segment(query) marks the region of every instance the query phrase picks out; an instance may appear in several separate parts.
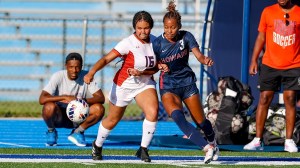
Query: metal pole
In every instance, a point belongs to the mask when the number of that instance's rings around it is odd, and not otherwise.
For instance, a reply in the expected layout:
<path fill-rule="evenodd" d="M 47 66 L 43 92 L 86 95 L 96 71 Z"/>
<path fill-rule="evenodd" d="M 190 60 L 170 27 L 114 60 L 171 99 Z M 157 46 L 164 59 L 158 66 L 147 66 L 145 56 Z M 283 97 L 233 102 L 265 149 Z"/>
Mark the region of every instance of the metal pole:
<path fill-rule="evenodd" d="M 63 37 L 62 52 L 62 69 L 64 69 L 65 65 L 64 67 L 65 63 L 66 51 L 66 44 L 67 43 L 66 36 L 67 33 L 66 32 L 67 27 L 66 29 L 67 25 L 66 24 L 66 19 L 64 19 L 63 22 Z"/>
<path fill-rule="evenodd" d="M 82 51 L 81 53 L 83 61 L 82 69 L 84 69 L 85 61 L 86 49 L 87 33 L 87 25 L 88 21 L 86 17 L 83 21 L 83 25 L 82 40 Z"/>
<path fill-rule="evenodd" d="M 206 11 L 205 17 L 204 20 L 204 25 L 203 27 L 202 38 L 201 51 L 204 55 L 205 45 L 206 37 L 206 33 L 208 18 L 211 4 L 211 0 L 208 0 Z M 200 85 L 199 87 L 200 97 L 203 101 L 203 86 L 204 76 L 204 72 L 208 72 L 204 69 L 204 65 L 202 64 L 201 63 L 200 72 Z"/>
<path fill-rule="evenodd" d="M 101 56 L 102 58 L 105 54 L 105 26 L 106 22 L 104 20 L 100 23 L 102 23 L 101 26 L 101 40 L 102 38 L 101 45 Z M 101 79 L 100 86 L 100 87 L 103 91 L 104 87 L 104 70 L 101 70 L 100 73 L 100 78 L 101 76 L 100 81 Z"/>
<path fill-rule="evenodd" d="M 244 0 L 243 9 L 243 25 L 242 42 L 242 50 L 241 67 L 241 82 L 247 84 L 248 84 L 248 72 L 249 54 L 249 24 L 250 6 L 250 0 Z"/>

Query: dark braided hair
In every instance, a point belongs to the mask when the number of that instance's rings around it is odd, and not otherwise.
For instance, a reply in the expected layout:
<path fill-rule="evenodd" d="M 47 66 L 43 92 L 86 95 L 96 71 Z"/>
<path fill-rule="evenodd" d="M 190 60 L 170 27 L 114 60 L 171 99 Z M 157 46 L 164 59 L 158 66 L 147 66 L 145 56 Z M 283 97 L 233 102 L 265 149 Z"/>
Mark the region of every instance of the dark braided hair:
<path fill-rule="evenodd" d="M 165 19 L 171 19 L 173 18 L 177 20 L 177 22 L 179 29 L 182 27 L 181 21 L 181 17 L 180 13 L 176 10 L 175 0 L 171 0 L 173 1 L 170 1 L 168 7 L 166 8 L 168 11 L 164 16 L 163 21 L 164 23 Z"/>
<path fill-rule="evenodd" d="M 153 28 L 154 22 L 151 15 L 148 12 L 144 11 L 140 11 L 136 13 L 133 18 L 132 24 L 134 29 L 136 28 L 136 26 L 137 22 L 143 20 L 147 22 L 148 23 L 149 23 L 151 29 Z"/>

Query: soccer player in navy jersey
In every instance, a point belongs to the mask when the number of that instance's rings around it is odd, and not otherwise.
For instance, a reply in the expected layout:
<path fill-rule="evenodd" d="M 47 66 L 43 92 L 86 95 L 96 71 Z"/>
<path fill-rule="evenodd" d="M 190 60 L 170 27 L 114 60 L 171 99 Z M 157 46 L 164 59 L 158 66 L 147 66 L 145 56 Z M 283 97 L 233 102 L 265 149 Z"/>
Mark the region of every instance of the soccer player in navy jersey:
<path fill-rule="evenodd" d="M 168 12 L 164 16 L 163 20 L 164 26 L 164 33 L 158 37 L 156 39 L 153 43 L 153 48 L 158 61 L 158 68 L 161 69 L 160 64 L 165 64 L 169 67 L 169 72 L 161 71 L 160 76 L 159 86 L 161 98 L 165 109 L 168 114 L 175 122 L 181 130 L 190 140 L 201 148 L 206 152 L 204 163 L 208 163 L 218 159 L 219 150 L 215 140 L 215 134 L 211 124 L 205 117 L 199 95 L 199 91 L 196 84 L 196 77 L 188 63 L 189 53 L 191 50 L 199 62 L 208 66 L 212 66 L 214 61 L 210 58 L 205 56 L 199 51 L 199 46 L 194 37 L 190 32 L 181 30 L 181 14 L 175 9 L 176 5 L 172 0 L 167 7 Z M 182 100 L 190 112 L 195 122 L 203 131 L 206 137 L 207 142 L 203 137 L 199 131 L 190 123 L 185 118 L 183 111 Z"/>

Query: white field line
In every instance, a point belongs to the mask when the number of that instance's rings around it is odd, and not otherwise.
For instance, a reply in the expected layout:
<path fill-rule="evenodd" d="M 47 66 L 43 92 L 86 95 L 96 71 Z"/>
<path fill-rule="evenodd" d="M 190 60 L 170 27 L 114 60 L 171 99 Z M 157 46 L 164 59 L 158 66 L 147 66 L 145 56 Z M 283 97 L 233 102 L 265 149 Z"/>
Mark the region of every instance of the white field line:
<path fill-rule="evenodd" d="M 30 147 L 32 146 L 21 145 L 14 143 L 10 143 L 0 142 L 0 145 L 7 145 L 17 147 Z"/>
<path fill-rule="evenodd" d="M 87 165 L 93 165 L 105 163 L 115 163 L 122 164 L 126 163 L 135 164 L 159 164 L 174 165 L 179 166 L 198 165 L 207 165 L 202 162 L 204 161 L 194 160 L 154 160 L 153 159 L 151 163 L 146 163 L 139 160 L 106 160 L 96 161 L 89 159 L 31 159 L 25 158 L 27 159 L 5 158 L 0 158 L 0 162 L 29 163 L 59 163 L 57 162 L 64 163 L 75 163 Z M 231 162 L 227 161 L 214 161 L 209 164 L 208 165 L 268 165 L 272 166 L 272 165 L 276 166 L 285 165 L 300 165 L 300 162 L 286 161 L 250 161 L 235 161 Z"/>

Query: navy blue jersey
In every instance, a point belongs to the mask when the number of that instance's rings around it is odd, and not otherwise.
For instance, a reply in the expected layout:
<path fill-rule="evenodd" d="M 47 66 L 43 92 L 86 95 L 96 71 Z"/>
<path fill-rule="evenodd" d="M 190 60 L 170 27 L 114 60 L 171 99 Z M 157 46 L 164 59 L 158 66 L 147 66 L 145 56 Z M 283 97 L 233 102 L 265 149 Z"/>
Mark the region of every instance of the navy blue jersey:
<path fill-rule="evenodd" d="M 175 43 L 169 41 L 162 35 L 156 38 L 153 43 L 153 49 L 158 61 L 167 64 L 171 72 L 166 73 L 162 72 L 160 74 L 159 83 L 160 89 L 168 89 L 182 87 L 190 85 L 196 82 L 196 78 L 195 74 L 190 67 L 188 62 L 189 58 L 189 53 L 192 48 L 199 47 L 198 43 L 194 37 L 190 32 L 186 31 L 179 31 L 178 39 Z"/>

